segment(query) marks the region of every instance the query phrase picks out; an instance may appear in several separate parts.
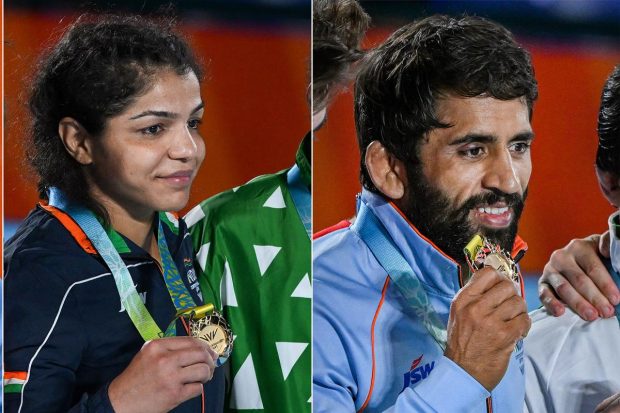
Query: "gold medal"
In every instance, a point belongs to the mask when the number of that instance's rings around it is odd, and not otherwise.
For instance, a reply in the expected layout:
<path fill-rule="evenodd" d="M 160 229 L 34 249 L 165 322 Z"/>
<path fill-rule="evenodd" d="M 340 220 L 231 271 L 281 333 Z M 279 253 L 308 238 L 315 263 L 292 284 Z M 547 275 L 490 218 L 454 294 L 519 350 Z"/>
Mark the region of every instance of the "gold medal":
<path fill-rule="evenodd" d="M 208 304 L 183 311 L 179 316 L 186 318 L 189 323 L 190 335 L 206 342 L 219 356 L 216 364 L 219 366 L 225 363 L 232 351 L 233 345 L 233 334 L 223 316 L 215 310 L 213 304 Z"/>
<path fill-rule="evenodd" d="M 475 235 L 465 248 L 464 252 L 472 273 L 477 271 L 482 268 L 488 266 L 497 270 L 499 274 L 506 277 L 512 281 L 519 292 L 521 291 L 520 284 L 520 279 L 515 261 L 511 258 L 510 254 L 497 245 L 490 242 L 485 238 L 480 235 Z"/>

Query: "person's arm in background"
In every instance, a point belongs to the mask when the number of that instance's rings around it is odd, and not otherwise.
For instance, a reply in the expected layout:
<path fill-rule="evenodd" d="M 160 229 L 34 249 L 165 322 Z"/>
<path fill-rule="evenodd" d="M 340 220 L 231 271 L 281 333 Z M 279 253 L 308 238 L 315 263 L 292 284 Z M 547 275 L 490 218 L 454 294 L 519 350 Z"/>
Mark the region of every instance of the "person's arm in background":
<path fill-rule="evenodd" d="M 597 406 L 595 413 L 620 413 L 620 392 L 606 399 Z"/>
<path fill-rule="evenodd" d="M 538 284 L 539 298 L 549 313 L 555 316 L 563 315 L 566 305 L 577 313 L 583 320 L 592 321 L 600 316 L 606 318 L 614 316 L 614 306 L 620 302 L 620 292 L 602 261 L 601 256 L 609 258 L 609 231 L 601 235 L 594 235 L 581 239 L 574 239 L 564 248 L 554 251 L 544 269 Z"/>

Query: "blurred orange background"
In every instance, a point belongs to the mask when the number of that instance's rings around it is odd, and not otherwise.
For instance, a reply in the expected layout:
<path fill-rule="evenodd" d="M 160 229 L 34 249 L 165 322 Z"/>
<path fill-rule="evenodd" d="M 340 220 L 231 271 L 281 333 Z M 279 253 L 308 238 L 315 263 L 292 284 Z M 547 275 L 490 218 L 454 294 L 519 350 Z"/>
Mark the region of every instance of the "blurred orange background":
<path fill-rule="evenodd" d="M 310 130 L 310 111 L 306 96 L 309 78 L 310 32 L 310 13 L 306 27 L 293 26 L 271 27 L 223 24 L 213 20 L 184 22 L 179 29 L 188 36 L 196 54 L 202 58 L 207 70 L 207 78 L 202 87 L 203 100 L 206 106 L 201 132 L 206 144 L 207 151 L 205 160 L 193 187 L 188 209 L 205 198 L 243 183 L 258 175 L 277 171 L 289 167 L 294 163 L 296 150 L 302 138 Z M 22 220 L 37 201 L 35 178 L 24 164 L 22 144 L 28 121 L 23 90 L 33 66 L 43 47 L 52 44 L 63 28 L 76 17 L 50 13 L 39 13 L 10 9 L 6 11 L 5 50 L 5 118 L 7 134 L 5 138 L 5 219 Z"/>
<path fill-rule="evenodd" d="M 596 128 L 600 96 L 604 82 L 614 66 L 620 63 L 620 47 L 611 48 L 593 45 L 570 46 L 566 44 L 549 43 L 518 38 L 531 53 L 539 86 L 539 98 L 534 108 L 533 127 L 536 137 L 532 149 L 533 173 L 530 182 L 528 199 L 521 221 L 519 233 L 529 245 L 529 251 L 521 262 L 522 269 L 527 272 L 541 272 L 552 251 L 565 245 L 571 239 L 605 231 L 608 215 L 614 211 L 600 193 L 594 172 L 594 163 L 597 144 Z M 359 156 L 355 133 L 352 96 L 350 91 L 339 96 L 329 110 L 327 123 L 315 136 L 314 147 L 313 230 L 317 232 L 355 214 L 355 195 L 361 188 L 358 180 Z M 370 31 L 365 47 L 370 47 L 379 43 L 389 35 L 392 29 L 381 28 Z"/>

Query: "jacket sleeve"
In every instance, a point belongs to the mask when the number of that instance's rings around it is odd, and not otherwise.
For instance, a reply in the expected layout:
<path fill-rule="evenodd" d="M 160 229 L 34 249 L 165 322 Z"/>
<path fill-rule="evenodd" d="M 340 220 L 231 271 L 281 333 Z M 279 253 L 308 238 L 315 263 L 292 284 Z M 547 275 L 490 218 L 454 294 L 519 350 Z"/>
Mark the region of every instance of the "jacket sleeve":
<path fill-rule="evenodd" d="M 471 405 L 480 405 L 491 395 L 485 388 L 453 361 L 444 356 L 438 361 L 433 370 L 433 375 L 415 387 L 408 387 L 400 394 L 395 405 L 386 411 L 393 412 L 406 412 L 410 411 L 421 412 L 450 412 L 461 413 L 471 412 Z"/>
<path fill-rule="evenodd" d="M 52 259 L 42 257 L 35 259 L 25 252 L 13 254 L 10 264 L 5 270 L 5 319 L 4 412 L 11 413 L 20 411 L 26 413 L 81 412 L 104 413 L 113 412 L 107 394 L 107 386 L 75 399 L 76 372 L 80 364 L 86 341 L 81 334 L 84 315 L 77 310 L 74 295 L 79 283 L 69 284 L 52 271 L 57 268 Z"/>
<path fill-rule="evenodd" d="M 313 322 L 314 341 L 313 348 L 313 405 L 315 413 L 340 412 L 358 412 L 370 397 L 359 393 L 354 374 L 355 369 L 336 329 L 321 313 L 315 311 Z M 471 406 L 483 403 L 490 393 L 472 377 L 456 364 L 443 356 L 435 365 L 432 376 L 412 388 L 408 387 L 397 397 L 394 405 L 385 407 L 385 412 L 415 412 L 420 413 L 443 412 L 465 413 L 471 411 Z"/>

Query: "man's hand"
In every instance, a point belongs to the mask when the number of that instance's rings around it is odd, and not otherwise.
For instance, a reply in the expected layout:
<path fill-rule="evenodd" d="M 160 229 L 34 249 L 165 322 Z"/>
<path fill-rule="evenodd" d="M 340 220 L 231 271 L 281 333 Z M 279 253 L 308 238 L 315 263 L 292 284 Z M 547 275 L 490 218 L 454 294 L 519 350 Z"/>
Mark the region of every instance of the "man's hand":
<path fill-rule="evenodd" d="M 620 413 L 620 393 L 616 393 L 616 394 L 606 399 L 597 406 L 595 413 Z"/>
<path fill-rule="evenodd" d="M 459 291 L 451 305 L 448 326 L 448 339 L 445 355 L 459 365 L 487 389 L 490 391 L 500 382 L 506 371 L 511 354 L 517 341 L 526 335 L 531 326 L 524 299 L 519 296 L 512 281 L 498 274 L 496 270 L 488 267 L 476 272 L 468 283 Z"/>
<path fill-rule="evenodd" d="M 109 387 L 108 393 L 110 401 L 116 413 L 167 412 L 183 402 L 201 394 L 203 384 L 212 378 L 215 367 L 215 362 L 217 355 L 206 343 L 193 337 L 173 337 L 153 340 L 146 343 L 123 372 L 112 381 Z"/>
<path fill-rule="evenodd" d="M 592 235 L 586 238 L 573 240 L 564 248 L 554 251 L 549 261 L 544 268 L 543 274 L 539 281 L 539 298 L 549 313 L 558 317 L 564 313 L 566 304 L 584 320 L 591 321 L 599 317 L 611 317 L 615 314 L 613 306 L 620 302 L 620 292 L 599 257 L 597 253 L 609 258 L 609 231 L 602 235 Z"/>

